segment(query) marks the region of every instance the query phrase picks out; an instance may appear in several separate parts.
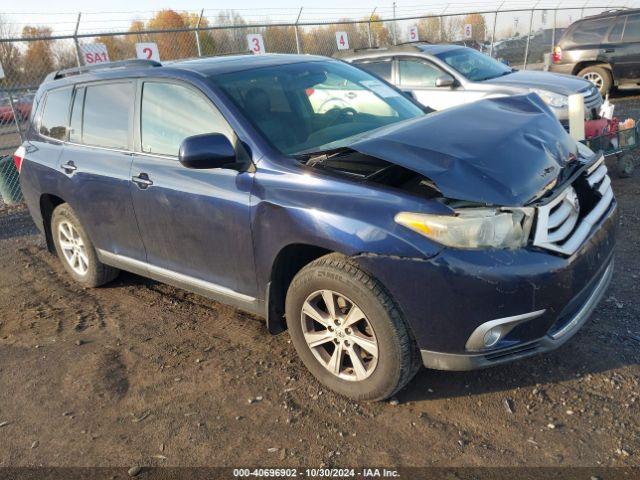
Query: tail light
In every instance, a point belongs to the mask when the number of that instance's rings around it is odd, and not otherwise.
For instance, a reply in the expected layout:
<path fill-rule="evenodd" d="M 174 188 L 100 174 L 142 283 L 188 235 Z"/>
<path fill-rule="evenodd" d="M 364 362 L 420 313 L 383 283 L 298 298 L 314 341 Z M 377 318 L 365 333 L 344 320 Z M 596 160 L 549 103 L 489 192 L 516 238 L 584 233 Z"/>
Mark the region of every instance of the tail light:
<path fill-rule="evenodd" d="M 559 63 L 562 59 L 562 50 L 559 46 L 555 46 L 552 53 L 552 61 L 555 65 L 555 63 Z"/>
<path fill-rule="evenodd" d="M 313 88 L 307 88 L 305 91 L 307 96 L 309 97 L 313 95 L 315 91 Z"/>
<path fill-rule="evenodd" d="M 23 160 L 26 153 L 25 147 L 21 146 L 14 152 L 13 156 L 13 160 L 17 169 L 20 173 Z"/>

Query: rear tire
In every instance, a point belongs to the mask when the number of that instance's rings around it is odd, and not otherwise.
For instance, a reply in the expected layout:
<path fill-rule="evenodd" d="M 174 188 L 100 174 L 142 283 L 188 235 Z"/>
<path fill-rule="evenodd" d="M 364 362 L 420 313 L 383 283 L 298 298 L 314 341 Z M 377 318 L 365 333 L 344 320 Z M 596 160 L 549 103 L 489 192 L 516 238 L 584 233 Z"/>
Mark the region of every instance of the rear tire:
<path fill-rule="evenodd" d="M 295 348 L 309 371 L 324 385 L 340 394 L 356 400 L 372 401 L 385 399 L 395 394 L 411 380 L 421 365 L 419 352 L 414 339 L 396 304 L 380 282 L 362 270 L 357 263 L 340 254 L 329 254 L 305 266 L 294 278 L 288 290 L 285 309 L 288 329 Z M 327 301 L 334 304 L 329 309 Z M 312 307 L 312 315 L 308 314 Z"/>
<path fill-rule="evenodd" d="M 590 81 L 592 83 L 597 87 L 603 97 L 611 90 L 613 82 L 611 73 L 608 69 L 601 66 L 589 66 L 579 71 L 578 76 Z"/>
<path fill-rule="evenodd" d="M 51 223 L 51 232 L 56 251 L 65 269 L 73 279 L 86 287 L 98 287 L 115 279 L 119 275 L 119 270 L 99 262 L 95 249 L 72 208 L 67 204 L 61 204 L 53 211 Z"/>

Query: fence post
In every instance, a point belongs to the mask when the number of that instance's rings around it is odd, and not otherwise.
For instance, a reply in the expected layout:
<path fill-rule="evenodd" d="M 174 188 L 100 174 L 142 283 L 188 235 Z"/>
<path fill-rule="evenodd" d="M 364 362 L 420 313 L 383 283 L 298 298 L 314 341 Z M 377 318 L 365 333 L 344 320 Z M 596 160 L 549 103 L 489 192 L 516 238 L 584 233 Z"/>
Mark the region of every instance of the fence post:
<path fill-rule="evenodd" d="M 201 46 L 199 34 L 199 30 L 203 16 L 204 10 L 202 8 L 199 18 L 197 22 L 195 31 L 194 31 L 196 42 L 197 49 L 197 53 L 198 57 L 202 56 Z"/>
<path fill-rule="evenodd" d="M 393 27 L 392 31 L 393 39 L 393 44 L 397 46 L 397 40 L 396 21 L 396 3 L 394 0 L 393 5 Z"/>
<path fill-rule="evenodd" d="M 7 88 L 7 93 L 15 125 L 16 125 L 21 141 L 21 142 L 25 140 L 24 139 L 21 127 L 19 118 L 18 117 L 18 113 L 15 107 L 12 94 L 11 93 L 9 88 Z"/>
<path fill-rule="evenodd" d="M 445 41 L 444 36 L 444 25 L 445 17 L 443 17 L 444 14 L 448 8 L 449 4 L 446 4 L 441 13 L 439 18 L 440 28 L 440 41 L 441 43 Z"/>
<path fill-rule="evenodd" d="M 523 66 L 523 70 L 526 70 L 527 66 L 528 57 L 530 44 L 530 40 L 532 33 L 533 22 L 533 18 L 535 10 L 536 7 L 539 2 L 537 2 L 534 6 L 531 11 L 530 18 L 528 34 L 525 49 L 524 61 Z"/>
<path fill-rule="evenodd" d="M 494 16 L 494 22 L 492 32 L 490 50 L 489 57 L 493 56 L 493 50 L 495 41 L 495 37 L 497 24 L 498 13 L 504 4 L 504 0 L 503 1 L 500 5 L 496 10 Z"/>
<path fill-rule="evenodd" d="M 378 9 L 375 6 L 369 18 L 369 21 L 367 25 L 368 29 L 368 38 L 369 48 L 373 48 L 372 40 L 371 23 L 376 10 Z"/>
<path fill-rule="evenodd" d="M 554 10 L 553 26 L 552 30 L 551 49 L 551 54 L 553 55 L 554 50 L 555 46 L 556 24 L 557 18 L 557 9 Z"/>
<path fill-rule="evenodd" d="M 297 54 L 301 54 L 300 41 L 299 36 L 298 25 L 303 9 L 303 7 L 301 7 L 294 26 L 295 39 L 296 43 L 296 50 Z"/>
<path fill-rule="evenodd" d="M 82 65 L 81 57 L 80 52 L 80 47 L 77 35 L 78 33 L 80 23 L 81 19 L 81 12 L 79 12 L 78 15 L 76 24 L 73 38 L 75 46 L 76 58 L 78 68 L 80 68 Z"/>

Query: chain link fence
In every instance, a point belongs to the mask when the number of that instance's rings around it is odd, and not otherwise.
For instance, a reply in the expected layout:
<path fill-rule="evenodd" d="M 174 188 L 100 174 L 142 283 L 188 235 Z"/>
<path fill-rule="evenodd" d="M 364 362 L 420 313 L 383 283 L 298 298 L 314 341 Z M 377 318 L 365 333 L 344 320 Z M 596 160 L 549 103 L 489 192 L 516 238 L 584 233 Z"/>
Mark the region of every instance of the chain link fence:
<path fill-rule="evenodd" d="M 86 32 L 81 29 L 82 16 L 78 13 L 73 31 L 54 36 L 51 26 L 24 26 L 20 36 L 11 35 L 0 19 L 0 63 L 4 71 L 4 78 L 0 80 L 0 190 L 5 203 L 21 201 L 17 173 L 9 157 L 21 143 L 27 130 L 35 92 L 48 73 L 55 70 L 84 66 L 87 60 L 83 53 L 87 45 L 105 45 L 109 61 L 115 61 L 136 58 L 136 43 L 156 43 L 161 61 L 249 52 L 247 34 L 262 34 L 265 51 L 271 53 L 300 53 L 333 56 L 338 50 L 337 33 L 343 33 L 350 49 L 379 48 L 410 42 L 412 31 L 418 33 L 418 40 L 434 43 L 456 42 L 471 46 L 519 68 L 541 68 L 545 57 L 564 30 L 572 21 L 613 8 L 613 6 L 560 8 L 524 7 L 478 11 L 458 11 L 450 13 L 440 5 L 440 12 L 418 15 L 409 9 L 401 16 L 386 9 L 384 18 L 373 9 L 367 17 L 356 20 L 346 19 L 329 22 L 320 19 L 304 20 L 301 8 L 295 21 L 283 22 L 248 23 L 232 11 L 209 18 L 203 14 L 162 10 L 147 20 L 129 20 L 129 28 L 116 31 Z"/>

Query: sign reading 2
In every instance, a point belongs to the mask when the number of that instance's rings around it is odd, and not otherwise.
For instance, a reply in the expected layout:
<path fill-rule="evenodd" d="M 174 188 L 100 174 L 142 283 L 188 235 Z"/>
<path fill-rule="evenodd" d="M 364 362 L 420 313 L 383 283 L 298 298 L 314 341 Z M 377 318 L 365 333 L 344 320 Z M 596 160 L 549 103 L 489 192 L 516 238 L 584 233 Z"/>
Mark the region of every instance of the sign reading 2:
<path fill-rule="evenodd" d="M 160 59 L 159 50 L 157 44 L 153 42 L 145 42 L 143 43 L 136 43 L 136 54 L 137 58 L 142 59 L 158 61 L 159 63 Z"/>

